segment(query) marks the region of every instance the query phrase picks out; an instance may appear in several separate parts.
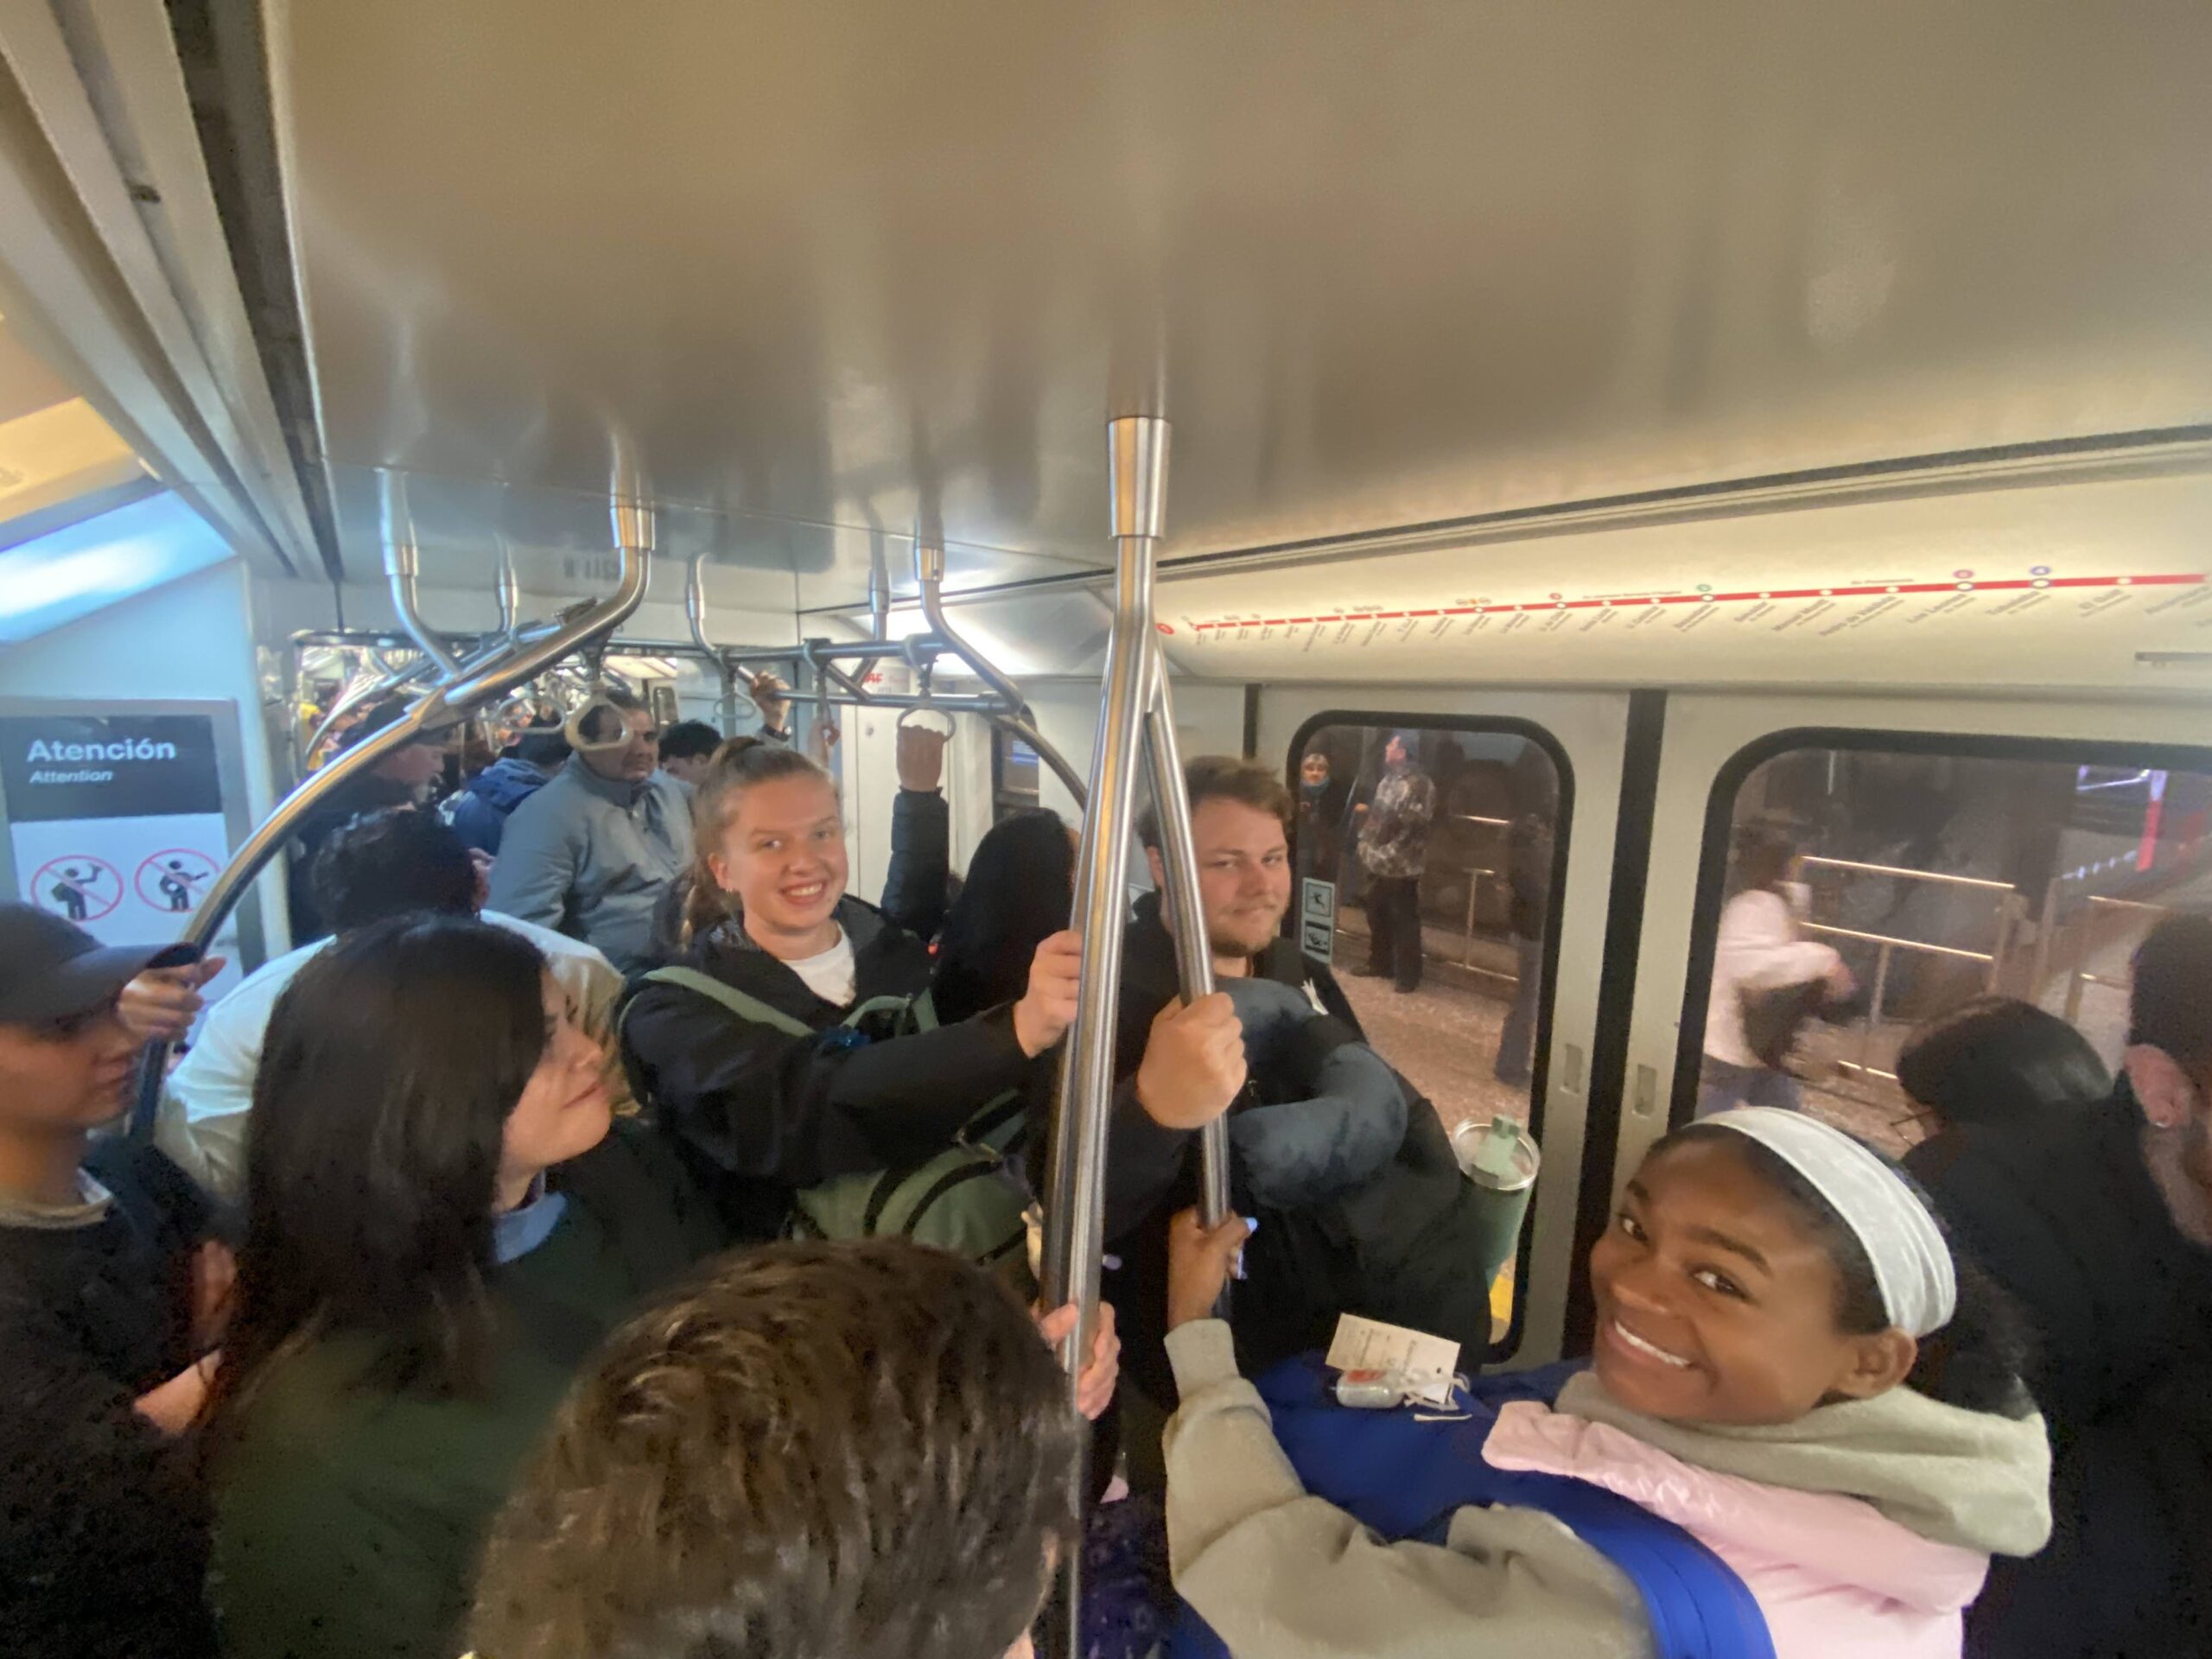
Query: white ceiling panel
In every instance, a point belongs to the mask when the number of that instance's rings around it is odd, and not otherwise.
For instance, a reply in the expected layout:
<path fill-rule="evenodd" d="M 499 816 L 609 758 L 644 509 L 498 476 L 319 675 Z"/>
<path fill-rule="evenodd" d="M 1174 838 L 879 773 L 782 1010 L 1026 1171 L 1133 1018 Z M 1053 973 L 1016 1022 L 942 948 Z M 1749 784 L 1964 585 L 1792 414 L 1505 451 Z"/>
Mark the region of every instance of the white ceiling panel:
<path fill-rule="evenodd" d="M 992 581 L 1106 555 L 1102 416 L 1109 407 L 1164 409 L 1177 426 L 1169 519 L 1177 552 L 1249 547 L 1612 493 L 1885 458 L 2186 424 L 2212 419 L 2212 6 L 2197 0 L 2115 8 L 2024 0 L 1635 7 L 1603 0 L 1268 0 L 1039 5 L 1031 1 L 493 0 L 270 1 L 275 91 L 324 443 L 341 468 L 395 466 L 561 500 L 603 490 L 607 430 L 632 431 L 663 499 L 704 515 L 700 535 L 731 560 L 797 569 L 804 606 L 858 599 L 875 530 L 899 532 L 927 507 Z M 373 531 L 347 520 L 348 563 L 374 558 Z"/>

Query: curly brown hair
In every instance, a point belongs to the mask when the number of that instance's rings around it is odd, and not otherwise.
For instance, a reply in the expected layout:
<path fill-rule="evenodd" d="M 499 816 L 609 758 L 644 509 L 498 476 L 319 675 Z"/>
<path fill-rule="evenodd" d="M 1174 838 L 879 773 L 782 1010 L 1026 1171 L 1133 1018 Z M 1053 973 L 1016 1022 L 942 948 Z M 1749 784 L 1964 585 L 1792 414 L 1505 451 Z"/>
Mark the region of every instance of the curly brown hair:
<path fill-rule="evenodd" d="M 576 1387 L 493 1529 L 479 1585 L 471 1639 L 482 1659 L 996 1659 L 1020 1638 L 1041 1606 L 1055 1553 L 1074 1538 L 1069 1487 L 1082 1434 L 1059 1367 L 1023 1309 L 980 1268 L 906 1240 L 776 1244 L 724 1260 L 705 1278 L 618 1332 Z"/>

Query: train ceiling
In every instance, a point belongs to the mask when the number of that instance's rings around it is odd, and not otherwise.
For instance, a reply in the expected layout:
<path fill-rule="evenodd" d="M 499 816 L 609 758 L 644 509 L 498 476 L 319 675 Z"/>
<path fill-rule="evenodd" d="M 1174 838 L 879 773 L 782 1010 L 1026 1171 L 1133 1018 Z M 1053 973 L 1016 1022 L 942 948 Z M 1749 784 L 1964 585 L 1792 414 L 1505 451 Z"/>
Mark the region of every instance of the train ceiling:
<path fill-rule="evenodd" d="M 375 570 L 374 469 L 407 468 L 434 576 L 488 580 L 488 524 L 534 548 L 602 545 L 608 433 L 632 434 L 667 512 L 664 548 L 714 554 L 730 584 L 806 610 L 856 602 L 875 563 L 901 582 L 917 512 L 939 515 L 961 588 L 1077 574 L 1107 558 L 1102 418 L 1109 407 L 1165 410 L 1175 424 L 1169 554 L 1185 558 L 1729 480 L 2200 425 L 2212 419 L 2212 7 L 1916 1 L 1821 7 L 1393 0 L 847 3 L 267 0 L 270 91 L 316 409 L 348 574 Z M 1178 582 L 1186 623 L 1300 614 L 1553 591 L 1541 582 L 1414 578 L 1299 575 L 1269 595 Z M 1803 583 L 1979 568 L 1975 559 L 1833 548 L 1833 568 L 1808 570 L 1803 513 L 1755 514 L 1717 537 L 1751 591 L 1795 569 Z M 1582 587 L 1627 593 L 1637 543 L 1522 544 L 1518 565 L 1586 556 Z M 1290 646 L 1239 633 L 1222 645 L 1280 668 Z"/>

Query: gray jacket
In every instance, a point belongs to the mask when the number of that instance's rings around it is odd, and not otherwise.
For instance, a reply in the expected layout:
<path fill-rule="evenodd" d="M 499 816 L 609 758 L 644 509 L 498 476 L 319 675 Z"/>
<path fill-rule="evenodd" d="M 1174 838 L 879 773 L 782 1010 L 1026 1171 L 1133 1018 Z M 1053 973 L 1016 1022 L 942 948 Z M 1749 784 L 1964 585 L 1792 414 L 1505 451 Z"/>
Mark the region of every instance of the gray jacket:
<path fill-rule="evenodd" d="M 675 779 L 658 774 L 639 785 L 607 780 L 573 755 L 556 776 L 515 809 L 507 823 L 492 878 L 489 908 L 585 939 L 626 974 L 650 963 L 654 905 L 694 855 L 690 796 Z"/>

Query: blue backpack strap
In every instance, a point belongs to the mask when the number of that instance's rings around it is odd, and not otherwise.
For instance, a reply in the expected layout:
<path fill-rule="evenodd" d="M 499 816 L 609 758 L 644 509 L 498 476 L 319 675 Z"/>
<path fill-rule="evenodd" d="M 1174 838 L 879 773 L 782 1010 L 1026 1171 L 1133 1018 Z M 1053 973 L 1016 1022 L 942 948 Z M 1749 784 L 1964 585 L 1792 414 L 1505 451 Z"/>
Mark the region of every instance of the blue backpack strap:
<path fill-rule="evenodd" d="M 1338 1505 L 1385 1539 L 1446 1542 L 1452 1515 L 1462 1507 L 1502 1503 L 1540 1510 L 1556 1516 L 1628 1576 L 1646 1610 L 1659 1659 L 1775 1659 L 1771 1639 L 1757 1602 L 1732 1568 L 1687 1530 L 1605 1489 L 1568 1478 L 1498 1471 L 1483 1459 L 1482 1450 L 1502 1405 L 1520 1399 L 1548 1404 L 1579 1365 L 1478 1378 L 1472 1387 L 1465 1422 L 1421 1423 L 1409 1411 L 1359 1412 L 1337 1407 L 1330 1392 L 1330 1374 L 1315 1356 L 1303 1356 L 1273 1369 L 1256 1385 L 1274 1419 L 1275 1433 L 1308 1491 Z M 1187 1606 L 1167 1650 L 1173 1659 L 1225 1659 L 1226 1649 Z"/>

